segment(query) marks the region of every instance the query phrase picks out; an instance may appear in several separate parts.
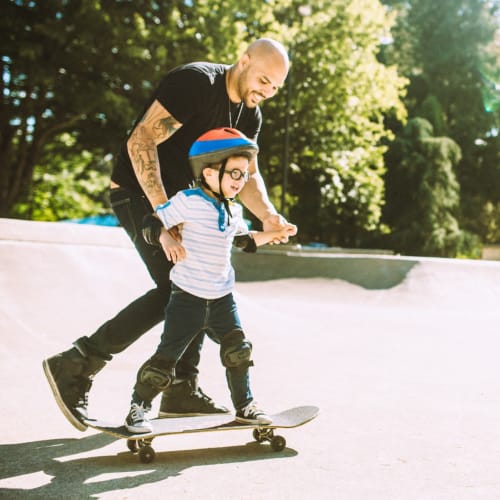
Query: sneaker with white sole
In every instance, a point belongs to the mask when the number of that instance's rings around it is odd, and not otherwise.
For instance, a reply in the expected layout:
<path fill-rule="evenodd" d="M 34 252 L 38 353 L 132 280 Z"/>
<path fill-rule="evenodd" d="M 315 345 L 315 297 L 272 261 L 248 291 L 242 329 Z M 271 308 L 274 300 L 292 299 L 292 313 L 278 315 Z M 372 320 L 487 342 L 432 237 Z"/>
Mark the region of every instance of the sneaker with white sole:
<path fill-rule="evenodd" d="M 139 404 L 132 402 L 130 410 L 125 422 L 126 427 L 129 432 L 136 433 L 148 433 L 153 432 L 152 425 L 147 417 L 147 414 L 151 408 L 149 406 L 145 406 L 143 402 Z"/>
<path fill-rule="evenodd" d="M 272 419 L 264 411 L 259 409 L 254 401 L 252 401 L 245 407 L 241 409 L 237 410 L 235 420 L 242 423 L 261 424 L 272 424 Z"/>

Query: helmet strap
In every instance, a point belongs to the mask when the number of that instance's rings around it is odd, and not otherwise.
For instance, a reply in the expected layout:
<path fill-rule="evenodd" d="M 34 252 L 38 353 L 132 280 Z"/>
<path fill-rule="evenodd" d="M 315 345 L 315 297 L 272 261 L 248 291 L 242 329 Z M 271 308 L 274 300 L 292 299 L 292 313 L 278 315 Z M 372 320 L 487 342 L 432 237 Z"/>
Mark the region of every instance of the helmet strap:
<path fill-rule="evenodd" d="M 226 211 L 228 215 L 228 225 L 230 225 L 230 219 L 232 215 L 230 208 L 229 203 L 232 199 L 226 197 L 223 192 L 222 185 L 222 180 L 224 175 L 225 169 L 227 163 L 227 159 L 224 159 L 221 164 L 221 168 L 219 169 L 219 173 L 218 177 L 219 181 L 219 193 L 215 192 L 208 184 L 202 174 L 201 179 L 201 184 L 207 189 L 223 204 Z"/>
<path fill-rule="evenodd" d="M 225 195 L 222 188 L 222 181 L 224 174 L 227 162 L 227 158 L 222 161 L 220 170 L 219 171 L 219 192 L 220 194 L 218 196 L 219 200 L 223 203 L 226 210 L 228 214 L 228 227 L 230 224 L 230 219 L 232 216 L 229 205 L 229 201 L 232 201 L 232 199 L 228 199 Z"/>

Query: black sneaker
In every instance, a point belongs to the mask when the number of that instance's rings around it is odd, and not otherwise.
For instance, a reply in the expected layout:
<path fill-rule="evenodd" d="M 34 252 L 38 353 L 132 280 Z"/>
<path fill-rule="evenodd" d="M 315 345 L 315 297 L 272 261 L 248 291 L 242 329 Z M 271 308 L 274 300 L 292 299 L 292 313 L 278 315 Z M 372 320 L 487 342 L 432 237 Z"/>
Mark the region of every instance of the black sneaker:
<path fill-rule="evenodd" d="M 152 425 L 147 417 L 147 413 L 150 411 L 151 407 L 146 405 L 143 403 L 139 404 L 132 402 L 130 410 L 128 416 L 126 417 L 125 424 L 128 431 L 134 433 L 150 433 L 154 431 Z"/>
<path fill-rule="evenodd" d="M 223 406 L 217 404 L 198 387 L 195 380 L 186 380 L 176 384 L 172 384 L 167 390 L 163 392 L 159 412 L 159 418 L 172 417 L 195 416 L 219 414 L 225 414 L 230 413 L 229 409 Z"/>
<path fill-rule="evenodd" d="M 237 410 L 235 418 L 236 421 L 244 423 L 259 424 L 272 424 L 272 419 L 265 412 L 259 409 L 254 401 L 252 401 L 245 407 L 241 409 Z"/>
<path fill-rule="evenodd" d="M 104 366 L 105 361 L 94 359 L 90 359 L 82 356 L 76 348 L 71 349 L 56 355 L 43 361 L 43 368 L 51 389 L 58 405 L 62 412 L 70 423 L 80 431 L 84 431 L 88 428 L 84 421 L 88 416 L 87 412 L 88 402 L 88 394 L 92 384 L 92 376 Z"/>

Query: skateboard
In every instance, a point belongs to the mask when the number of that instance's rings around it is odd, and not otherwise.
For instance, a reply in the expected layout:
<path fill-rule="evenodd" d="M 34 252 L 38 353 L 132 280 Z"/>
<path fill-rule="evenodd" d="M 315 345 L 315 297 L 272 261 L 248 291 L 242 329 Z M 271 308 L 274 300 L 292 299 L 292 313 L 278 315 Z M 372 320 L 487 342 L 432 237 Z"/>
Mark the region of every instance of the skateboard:
<path fill-rule="evenodd" d="M 92 419 L 86 419 L 85 423 L 90 427 L 118 438 L 126 439 L 128 448 L 132 453 L 136 453 L 141 463 L 151 463 L 155 458 L 156 453 L 151 444 L 154 438 L 168 435 L 235 430 L 252 430 L 253 437 L 258 443 L 268 442 L 274 451 L 282 451 L 286 445 L 286 441 L 284 437 L 275 434 L 275 429 L 298 427 L 314 419 L 319 414 L 319 408 L 312 406 L 299 406 L 271 415 L 272 424 L 257 424 L 236 422 L 233 415 L 229 414 L 208 415 L 189 417 L 161 418 L 152 419 L 153 433 L 130 433 L 124 425 L 118 425 Z"/>

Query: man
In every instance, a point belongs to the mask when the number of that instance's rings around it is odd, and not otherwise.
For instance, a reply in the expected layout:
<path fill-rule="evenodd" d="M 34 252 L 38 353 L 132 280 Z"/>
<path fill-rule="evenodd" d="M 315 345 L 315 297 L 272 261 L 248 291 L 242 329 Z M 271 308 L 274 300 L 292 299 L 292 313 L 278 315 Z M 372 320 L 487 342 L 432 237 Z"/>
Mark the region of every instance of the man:
<path fill-rule="evenodd" d="M 111 178 L 110 201 L 116 215 L 133 242 L 157 287 L 137 299 L 97 329 L 94 334 L 76 339 L 73 348 L 44 360 L 43 367 L 57 403 L 68 420 L 79 430 L 86 430 L 87 400 L 93 378 L 115 354 L 121 352 L 163 319 L 164 309 L 169 299 L 171 285 L 169 275 L 172 264 L 168 248 L 161 249 L 148 244 L 147 229 L 142 235 L 142 220 L 158 206 L 163 204 L 179 190 L 187 188 L 193 180 L 187 154 L 191 145 L 201 134 L 212 128 L 223 127 L 237 128 L 247 136 L 256 141 L 263 120 L 258 104 L 275 94 L 282 85 L 288 72 L 289 62 L 284 46 L 271 39 L 264 38 L 253 42 L 235 64 L 193 63 L 176 68 L 167 74 L 151 97 L 119 153 Z M 164 392 L 160 408 L 160 416 L 180 416 L 227 412 L 226 408 L 216 405 L 197 385 L 198 366 L 203 339 L 201 333 L 191 344 L 177 365 L 178 382 Z M 280 216 L 270 202 L 255 158 L 249 168 L 251 177 L 240 194 L 241 201 L 261 221 L 265 230 L 287 226 L 297 230 Z"/>

